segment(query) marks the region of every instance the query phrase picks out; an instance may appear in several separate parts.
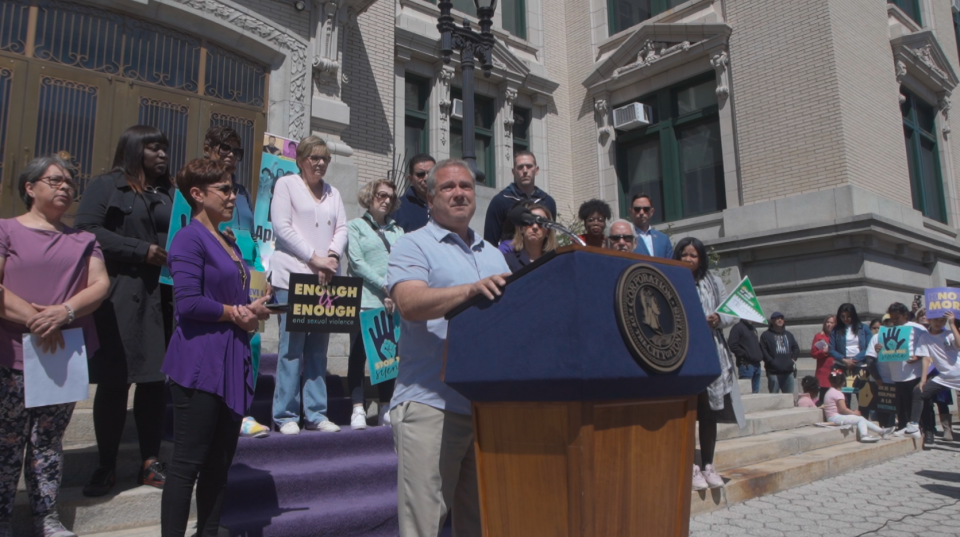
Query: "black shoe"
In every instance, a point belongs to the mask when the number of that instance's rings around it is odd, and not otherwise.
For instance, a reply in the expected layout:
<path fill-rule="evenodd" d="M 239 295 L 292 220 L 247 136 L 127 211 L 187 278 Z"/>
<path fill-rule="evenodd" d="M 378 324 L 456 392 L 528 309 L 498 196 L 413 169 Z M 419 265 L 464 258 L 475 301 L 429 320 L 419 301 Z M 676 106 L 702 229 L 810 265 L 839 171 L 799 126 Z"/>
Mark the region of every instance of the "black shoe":
<path fill-rule="evenodd" d="M 928 430 L 923 433 L 924 436 L 923 447 L 924 450 L 928 450 L 932 448 L 935 440 L 935 436 L 933 431 Z"/>
<path fill-rule="evenodd" d="M 98 497 L 103 496 L 109 493 L 115 485 L 116 475 L 115 468 L 109 468 L 99 467 L 93 474 L 88 484 L 82 490 L 83 495 L 89 497 Z"/>
<path fill-rule="evenodd" d="M 146 468 L 141 470 L 137 478 L 137 483 L 140 485 L 145 485 L 152 486 L 156 488 L 162 489 L 164 485 L 166 476 L 166 464 L 155 460 Z"/>

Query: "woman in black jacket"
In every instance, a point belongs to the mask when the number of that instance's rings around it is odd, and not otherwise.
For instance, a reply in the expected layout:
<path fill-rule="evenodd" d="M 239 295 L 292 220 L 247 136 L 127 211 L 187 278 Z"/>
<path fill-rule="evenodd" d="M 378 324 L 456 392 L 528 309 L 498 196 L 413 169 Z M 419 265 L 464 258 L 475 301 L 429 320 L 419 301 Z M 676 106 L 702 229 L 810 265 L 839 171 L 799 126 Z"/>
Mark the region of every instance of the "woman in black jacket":
<path fill-rule="evenodd" d="M 168 142 L 165 135 L 154 127 L 138 125 L 126 130 L 119 140 L 111 172 L 93 179 L 86 187 L 75 218 L 76 228 L 94 233 L 102 249 L 111 284 L 109 296 L 94 315 L 101 346 L 89 360 L 90 382 L 97 385 L 93 413 L 99 453 L 99 466 L 83 490 L 85 496 L 102 496 L 110 491 L 116 481 L 116 463 L 126 415 L 129 387 L 135 382 L 134 412 L 143 464 L 139 470 L 137 483 L 163 488 L 165 467 L 158 461 L 164 414 L 164 376 L 160 371 L 171 332 L 172 314 L 172 294 L 170 286 L 160 285 L 159 278 L 166 259 L 165 248 L 172 210 L 173 185 L 167 167 Z"/>

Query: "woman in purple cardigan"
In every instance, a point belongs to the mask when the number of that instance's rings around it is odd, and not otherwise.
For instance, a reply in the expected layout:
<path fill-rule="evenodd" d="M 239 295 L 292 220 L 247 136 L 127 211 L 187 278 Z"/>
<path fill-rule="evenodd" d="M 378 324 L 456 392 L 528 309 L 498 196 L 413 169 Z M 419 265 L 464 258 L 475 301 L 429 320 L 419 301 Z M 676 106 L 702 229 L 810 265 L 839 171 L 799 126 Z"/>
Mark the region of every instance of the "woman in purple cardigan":
<path fill-rule="evenodd" d="M 175 417 L 173 458 L 169 465 L 161 506 L 161 531 L 163 537 L 184 536 L 189 518 L 191 494 L 197 483 L 197 519 L 198 536 L 216 536 L 219 528 L 220 510 L 229 468 L 236 450 L 242 418 L 252 402 L 254 391 L 251 363 L 250 334 L 269 313 L 264 304 L 270 296 L 249 303 L 249 273 L 235 244 L 218 231 L 218 225 L 232 219 L 236 198 L 230 174 L 222 162 L 198 159 L 190 162 L 177 174 L 176 184 L 194 210 L 191 222 L 176 234 L 168 254 L 168 262 L 173 278 L 177 326 L 169 344 L 162 370 L 169 377 Z"/>

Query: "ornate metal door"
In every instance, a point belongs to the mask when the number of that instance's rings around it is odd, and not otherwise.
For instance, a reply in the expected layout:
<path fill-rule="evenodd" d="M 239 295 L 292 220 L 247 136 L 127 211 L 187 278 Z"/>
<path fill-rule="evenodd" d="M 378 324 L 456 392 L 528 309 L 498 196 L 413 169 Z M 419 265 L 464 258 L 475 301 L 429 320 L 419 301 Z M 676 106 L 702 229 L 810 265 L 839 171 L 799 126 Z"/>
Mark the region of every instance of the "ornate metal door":
<path fill-rule="evenodd" d="M 259 168 L 266 122 L 265 114 L 261 111 L 221 104 L 204 100 L 201 108 L 203 121 L 208 127 L 222 125 L 231 127 L 239 133 L 245 153 L 244 159 L 239 163 L 236 174 L 237 180 L 247 188 L 249 192 L 256 194 L 259 180 Z"/>
<path fill-rule="evenodd" d="M 26 148 L 20 143 L 18 135 L 23 115 L 23 107 L 13 105 L 23 101 L 26 89 L 27 71 L 27 62 L 0 56 L 0 182 L 3 192 L 0 196 L 2 203 L 11 205 L 19 199 L 15 182 L 21 165 L 24 161 Z M 6 214 L 6 207 L 0 206 L 0 213 Z"/>
<path fill-rule="evenodd" d="M 202 155 L 202 151 L 198 153 L 195 148 L 202 143 L 203 130 L 201 126 L 201 99 L 195 96 L 189 96 L 135 84 L 130 89 L 126 102 L 129 108 L 124 115 L 125 124 L 119 126 L 120 130 L 134 124 L 150 125 L 157 128 L 167 135 L 169 143 L 169 168 L 171 176 L 175 175 L 186 162 Z"/>

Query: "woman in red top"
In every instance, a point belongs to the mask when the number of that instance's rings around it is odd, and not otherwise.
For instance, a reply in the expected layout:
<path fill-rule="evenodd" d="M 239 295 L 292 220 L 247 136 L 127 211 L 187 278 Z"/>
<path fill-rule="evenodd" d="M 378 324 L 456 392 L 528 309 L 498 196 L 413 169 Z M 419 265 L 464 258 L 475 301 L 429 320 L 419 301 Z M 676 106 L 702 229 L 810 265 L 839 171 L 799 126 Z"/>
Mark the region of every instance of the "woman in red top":
<path fill-rule="evenodd" d="M 819 399 L 822 403 L 826 391 L 830 389 L 829 374 L 832 369 L 834 361 L 829 352 L 830 335 L 836 323 L 836 316 L 830 315 L 824 320 L 821 332 L 815 335 L 811 348 L 811 355 L 816 361 L 816 377 L 821 387 L 820 390 Z"/>

